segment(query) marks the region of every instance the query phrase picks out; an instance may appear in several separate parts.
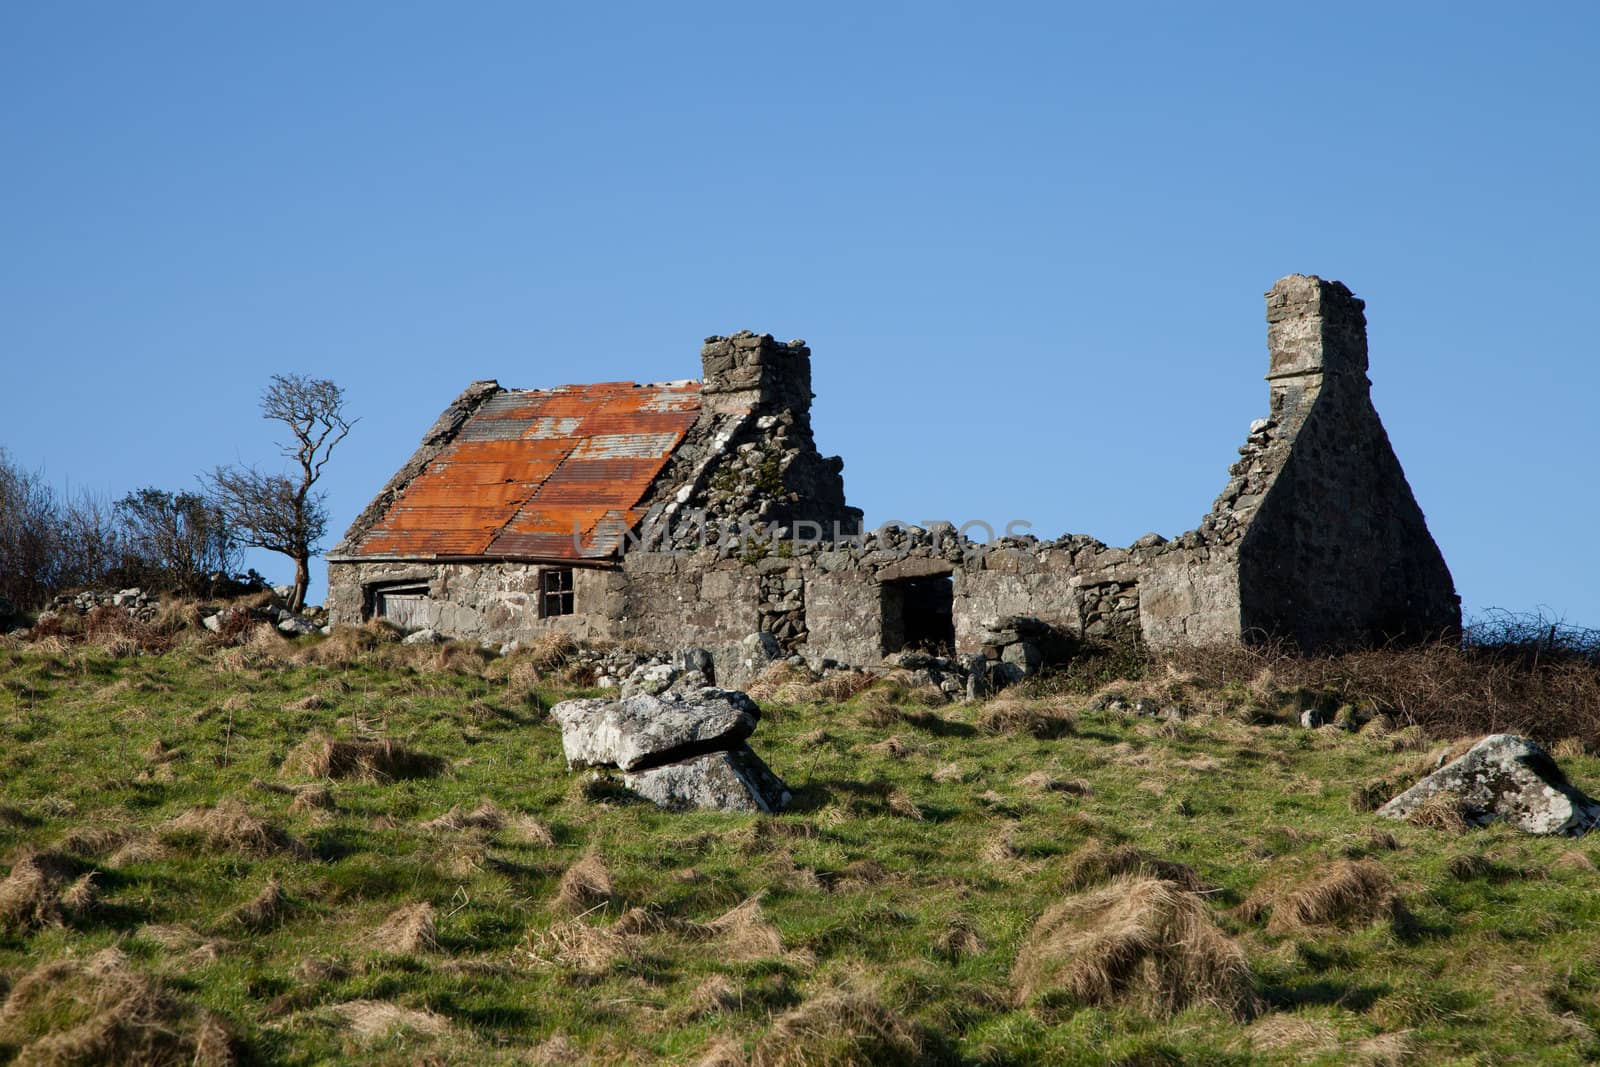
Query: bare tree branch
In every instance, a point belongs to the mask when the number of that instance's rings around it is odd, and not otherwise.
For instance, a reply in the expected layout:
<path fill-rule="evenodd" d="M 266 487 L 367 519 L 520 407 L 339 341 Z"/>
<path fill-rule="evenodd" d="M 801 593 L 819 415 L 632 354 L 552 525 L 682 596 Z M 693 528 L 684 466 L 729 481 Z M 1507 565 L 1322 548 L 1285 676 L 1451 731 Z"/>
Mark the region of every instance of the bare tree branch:
<path fill-rule="evenodd" d="M 273 375 L 261 399 L 262 418 L 283 423 L 290 431 L 291 440 L 279 442 L 280 452 L 298 467 L 297 476 L 267 473 L 253 467 L 219 467 L 203 479 L 210 497 L 240 531 L 243 543 L 289 556 L 296 565 L 295 588 L 290 609 L 300 610 L 309 580 L 309 561 L 326 531 L 328 519 L 322 494 L 311 493 L 332 453 L 359 420 L 345 417 L 343 390 L 332 381 L 292 375 Z"/>

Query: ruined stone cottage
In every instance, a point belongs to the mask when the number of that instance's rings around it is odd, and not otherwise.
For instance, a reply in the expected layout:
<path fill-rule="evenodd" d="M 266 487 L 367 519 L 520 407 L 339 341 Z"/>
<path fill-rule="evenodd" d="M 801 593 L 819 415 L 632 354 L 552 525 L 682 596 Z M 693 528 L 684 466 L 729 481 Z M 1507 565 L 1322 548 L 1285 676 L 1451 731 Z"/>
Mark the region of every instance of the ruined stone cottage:
<path fill-rule="evenodd" d="M 661 649 L 708 648 L 723 684 L 736 682 L 744 640 L 757 633 L 767 648 L 817 661 L 865 665 L 914 647 L 973 653 L 1023 626 L 1076 638 L 1134 634 L 1156 647 L 1279 637 L 1313 649 L 1437 637 L 1459 630 L 1460 609 L 1451 578 L 1371 402 L 1364 306 L 1342 283 L 1292 274 L 1267 292 L 1269 407 L 1250 429 L 1221 495 L 1197 528 L 1171 541 L 1152 535 L 1122 549 L 1079 535 L 972 540 L 950 526 L 862 531 L 862 513 L 846 504 L 839 458 L 818 453 L 810 425 L 810 351 L 805 345 L 746 332 L 705 341 L 701 380 L 642 385 L 618 382 L 523 391 L 475 381 L 442 413 L 415 455 L 385 486 L 329 555 L 329 605 L 336 624 L 383 617 L 401 626 L 502 645 L 560 627 L 581 638 L 637 639 Z"/>

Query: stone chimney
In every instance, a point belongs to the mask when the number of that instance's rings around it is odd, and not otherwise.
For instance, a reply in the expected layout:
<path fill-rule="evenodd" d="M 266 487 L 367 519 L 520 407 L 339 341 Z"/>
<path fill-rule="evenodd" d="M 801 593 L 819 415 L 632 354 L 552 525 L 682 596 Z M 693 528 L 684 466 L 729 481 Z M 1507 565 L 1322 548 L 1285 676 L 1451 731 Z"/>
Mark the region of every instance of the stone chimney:
<path fill-rule="evenodd" d="M 1326 281 L 1318 277 L 1295 274 L 1279 279 L 1266 294 L 1270 363 L 1267 378 L 1271 388 L 1273 412 L 1296 408 L 1315 398 L 1328 378 L 1366 390 L 1368 359 L 1364 303 L 1339 281 Z"/>
<path fill-rule="evenodd" d="M 744 411 L 772 414 L 788 411 L 808 425 L 812 397 L 810 351 L 804 341 L 777 342 L 771 335 L 741 331 L 729 337 L 714 336 L 707 338 L 702 349 L 703 379 L 702 402 L 713 415 Z"/>

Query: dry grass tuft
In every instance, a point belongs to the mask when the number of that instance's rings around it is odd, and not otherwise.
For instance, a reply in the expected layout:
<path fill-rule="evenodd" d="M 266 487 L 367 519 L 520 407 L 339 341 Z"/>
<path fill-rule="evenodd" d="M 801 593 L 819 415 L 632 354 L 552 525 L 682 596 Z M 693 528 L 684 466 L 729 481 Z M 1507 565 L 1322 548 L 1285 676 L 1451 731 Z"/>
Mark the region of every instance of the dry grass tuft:
<path fill-rule="evenodd" d="M 548 674 L 566 666 L 578 650 L 577 643 L 571 635 L 563 631 L 548 631 L 533 638 L 525 648 L 519 651 L 518 658 L 523 659 L 540 675 Z"/>
<path fill-rule="evenodd" d="M 562 1033 L 557 1033 L 532 1048 L 529 1062 L 535 1067 L 562 1067 L 562 1065 L 575 1065 L 585 1063 L 584 1053 Z"/>
<path fill-rule="evenodd" d="M 430 903 L 422 902 L 401 907 L 392 913 L 366 938 L 366 943 L 376 951 L 398 954 L 416 954 L 433 952 L 439 949 L 435 920 L 435 909 Z"/>
<path fill-rule="evenodd" d="M 61 894 L 60 903 L 63 916 L 67 921 L 79 921 L 88 917 L 95 907 L 98 895 L 95 884 L 97 873 L 92 871 L 82 875 L 72 882 Z"/>
<path fill-rule="evenodd" d="M 889 792 L 886 801 L 888 811 L 895 816 L 921 821 L 925 818 L 923 812 L 910 795 L 897 787 Z"/>
<path fill-rule="evenodd" d="M 306 814 L 317 811 L 331 811 L 337 808 L 332 794 L 327 787 L 320 785 L 305 785 L 293 790 L 294 798 L 287 810 L 292 814 Z"/>
<path fill-rule="evenodd" d="M 572 913 L 583 913 L 610 902 L 614 894 L 610 872 L 601 858 L 596 854 L 591 853 L 581 858 L 563 873 L 553 905 L 557 910 Z"/>
<path fill-rule="evenodd" d="M 139 835 L 131 838 L 112 853 L 106 861 L 110 866 L 118 868 L 134 864 L 148 863 L 162 860 L 170 854 L 170 850 L 158 839 L 149 835 Z"/>
<path fill-rule="evenodd" d="M 1274 1013 L 1257 1020 L 1243 1032 L 1251 1050 L 1269 1053 L 1290 1054 L 1303 1061 L 1309 1061 L 1338 1052 L 1342 1044 L 1338 1029 L 1329 1022 L 1297 1015 Z"/>
<path fill-rule="evenodd" d="M 1240 918 L 1253 922 L 1268 915 L 1267 930 L 1274 933 L 1289 933 L 1319 927 L 1366 924 L 1379 919 L 1395 920 L 1403 916 L 1403 904 L 1395 890 L 1393 879 L 1382 865 L 1370 860 L 1349 860 L 1345 859 L 1322 866 L 1306 881 L 1285 891 L 1270 885 L 1259 888 L 1239 907 Z"/>
<path fill-rule="evenodd" d="M 960 764 L 952 762 L 942 765 L 931 773 L 930 779 L 938 783 L 962 783 L 966 778 L 967 772 Z"/>
<path fill-rule="evenodd" d="M 570 919 L 556 922 L 529 940 L 524 950 L 529 959 L 541 966 L 559 966 L 590 974 L 597 974 L 608 970 L 617 962 L 636 958 L 639 951 L 639 935 L 626 930 L 589 924 L 582 915 Z"/>
<path fill-rule="evenodd" d="M 1478 853 L 1464 853 L 1452 857 L 1447 863 L 1446 870 L 1451 877 L 1458 880 L 1471 880 L 1486 876 L 1494 870 L 1495 864 L 1488 857 Z"/>
<path fill-rule="evenodd" d="M 1214 891 L 1193 869 L 1184 864 L 1155 857 L 1131 845 L 1108 847 L 1098 840 L 1090 839 L 1069 857 L 1063 883 L 1065 890 L 1077 891 L 1129 876 L 1164 879 L 1191 893 L 1204 894 Z"/>
<path fill-rule="evenodd" d="M 1089 795 L 1092 791 L 1088 784 L 1080 780 L 1061 780 L 1042 770 L 1036 770 L 1017 780 L 1016 785 L 1021 788 L 1041 792 L 1059 792 L 1077 796 Z"/>
<path fill-rule="evenodd" d="M 1014 735 L 1025 734 L 1041 740 L 1059 739 L 1073 734 L 1077 718 L 1069 709 L 1057 706 L 1045 706 L 1025 698 L 1002 695 L 986 703 L 977 720 L 977 728 L 988 733 Z"/>
<path fill-rule="evenodd" d="M 984 945 L 970 919 L 963 917 L 954 918 L 934 940 L 934 947 L 941 956 L 952 963 L 964 958 L 981 954 L 984 949 Z"/>
<path fill-rule="evenodd" d="M 290 907 L 290 903 L 279 880 L 272 876 L 260 893 L 232 913 L 231 920 L 251 931 L 264 931 L 277 925 L 286 915 Z"/>
<path fill-rule="evenodd" d="M 317 731 L 290 752 L 283 763 L 284 773 L 320 778 L 383 782 L 392 780 L 432 777 L 444 772 L 445 760 L 416 751 L 392 739 L 369 739 L 337 740 Z"/>
<path fill-rule="evenodd" d="M 372 1000 L 354 1000 L 333 1006 L 331 1010 L 359 1039 L 369 1042 L 384 1038 L 399 1031 L 432 1036 L 444 1034 L 449 1030 L 449 1021 L 444 1016 L 431 1012 L 405 1008 L 389 1002 Z"/>
<path fill-rule="evenodd" d="M 713 974 L 700 983 L 690 995 L 683 1012 L 685 1018 L 692 1021 L 724 1013 L 735 1013 L 741 1009 L 743 1001 L 743 990 L 722 974 Z"/>
<path fill-rule="evenodd" d="M 507 825 L 508 817 L 504 811 L 491 801 L 485 799 L 472 812 L 463 812 L 460 806 L 454 806 L 441 816 L 419 824 L 419 828 L 431 832 L 453 832 L 470 829 L 498 831 Z"/>
<path fill-rule="evenodd" d="M 1010 977 L 1018 1004 L 1040 996 L 1061 997 L 1072 1003 L 1099 1006 L 1129 1005 L 1153 1014 L 1167 1015 L 1197 1004 L 1210 1004 L 1238 1018 L 1248 1018 L 1258 1009 L 1244 952 L 1217 927 L 1203 898 L 1168 880 L 1126 877 L 1057 903 L 1040 918 L 1023 944 Z"/>
<path fill-rule="evenodd" d="M 1584 852 L 1575 849 L 1565 851 L 1553 861 L 1552 866 L 1563 869 L 1586 872 L 1591 872 L 1597 869 L 1593 860 Z"/>
<path fill-rule="evenodd" d="M 57 847 L 63 852 L 82 857 L 95 858 L 115 851 L 135 836 L 135 832 L 131 827 L 118 825 L 93 825 L 74 828 L 62 838 Z"/>
<path fill-rule="evenodd" d="M 1406 817 L 1405 821 L 1415 825 L 1451 834 L 1464 834 L 1473 827 L 1466 815 L 1460 798 L 1447 793 L 1441 793 L 1429 798 Z"/>
<path fill-rule="evenodd" d="M 519 844 L 548 848 L 555 846 L 556 840 L 553 831 L 541 821 L 524 813 L 517 813 L 510 817 L 505 826 L 505 834 L 512 841 Z"/>
<path fill-rule="evenodd" d="M 16 933 L 61 924 L 69 917 L 62 898 L 68 883 L 82 874 L 83 865 L 71 857 L 59 853 L 30 850 L 22 854 L 0 885 L 0 930 Z"/>
<path fill-rule="evenodd" d="M 234 1038 L 219 1018 L 174 996 L 155 978 L 128 969 L 126 957 L 112 949 L 85 961 L 63 960 L 39 965 L 18 981 L 0 1012 L 0 1044 L 12 1046 L 18 1064 L 51 1065 L 84 1064 L 136 1064 L 145 1067 L 223 1067 L 237 1061 Z"/>
<path fill-rule="evenodd" d="M 862 987 L 833 989 L 814 996 L 776 1018 L 766 1034 L 760 1039 L 751 1062 L 752 1067 L 845 1067 L 849 1065 L 908 1065 L 924 1063 L 925 1044 L 921 1034 L 911 1025 L 884 1006 L 875 991 Z"/>
<path fill-rule="evenodd" d="M 737 962 L 746 962 L 783 956 L 785 948 L 781 933 L 765 917 L 758 895 L 752 896 L 705 925 L 715 943 L 719 959 Z"/>
<path fill-rule="evenodd" d="M 749 1062 L 744 1053 L 742 1043 L 731 1037 L 714 1038 L 695 1062 L 695 1067 L 747 1067 Z"/>
<path fill-rule="evenodd" d="M 250 814 L 236 799 L 224 797 L 215 807 L 193 809 L 164 823 L 159 832 L 163 841 L 176 847 L 192 844 L 207 852 L 232 852 L 246 855 L 265 856 L 280 854 L 305 855 L 308 851 L 280 828 Z"/>
<path fill-rule="evenodd" d="M 138 939 L 153 943 L 171 952 L 183 953 L 187 961 L 192 964 L 201 964 L 213 961 L 233 945 L 226 940 L 207 938 L 192 928 L 181 924 L 162 925 L 152 924 L 139 927 L 133 935 Z"/>

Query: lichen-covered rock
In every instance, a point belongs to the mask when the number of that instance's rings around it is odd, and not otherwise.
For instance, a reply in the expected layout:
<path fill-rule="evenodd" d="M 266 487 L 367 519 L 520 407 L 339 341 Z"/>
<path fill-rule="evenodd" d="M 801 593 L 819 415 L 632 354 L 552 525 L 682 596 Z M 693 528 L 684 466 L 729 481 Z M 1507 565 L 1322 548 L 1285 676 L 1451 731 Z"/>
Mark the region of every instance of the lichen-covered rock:
<path fill-rule="evenodd" d="M 623 783 L 628 789 L 666 809 L 773 813 L 786 807 L 792 798 L 789 789 L 747 745 L 740 744 L 730 750 L 714 752 L 687 760 L 659 766 L 623 775 Z"/>
<path fill-rule="evenodd" d="M 1499 734 L 1483 738 L 1461 757 L 1424 778 L 1377 810 L 1379 815 L 1403 820 L 1436 796 L 1447 795 L 1458 803 L 1464 817 L 1482 826 L 1499 818 L 1525 832 L 1536 834 L 1583 834 L 1600 821 L 1600 804 L 1570 784 L 1556 763 L 1536 742 L 1518 736 Z"/>
<path fill-rule="evenodd" d="M 561 726 L 564 752 L 570 767 L 613 766 L 629 771 L 647 764 L 669 762 L 718 748 L 731 748 L 753 733 L 759 718 L 759 707 L 743 692 L 706 687 L 691 695 L 674 689 L 658 695 L 640 692 L 619 699 L 603 698 L 572 700 L 557 704 L 550 712 Z"/>

